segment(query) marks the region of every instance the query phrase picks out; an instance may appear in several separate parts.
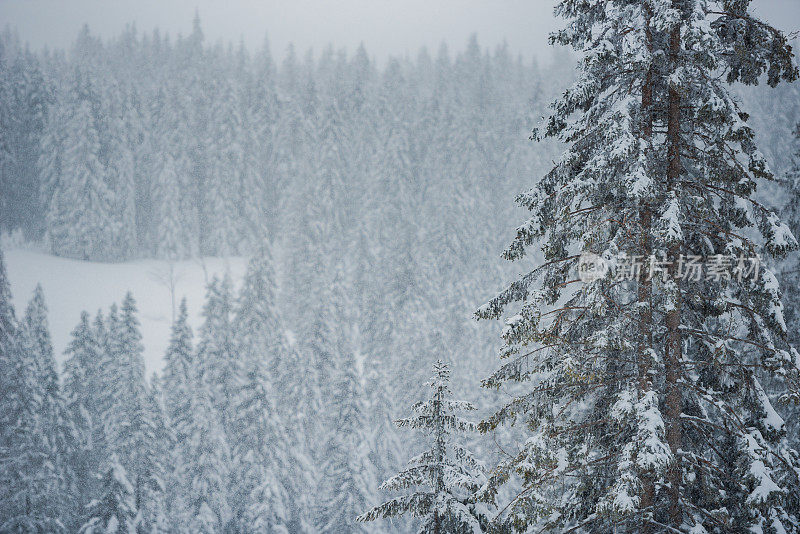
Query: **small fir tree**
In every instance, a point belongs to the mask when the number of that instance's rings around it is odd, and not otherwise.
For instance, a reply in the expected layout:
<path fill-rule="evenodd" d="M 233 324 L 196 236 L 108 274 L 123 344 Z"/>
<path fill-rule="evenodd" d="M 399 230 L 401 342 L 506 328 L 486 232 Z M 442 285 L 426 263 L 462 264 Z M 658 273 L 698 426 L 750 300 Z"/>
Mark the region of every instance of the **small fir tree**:
<path fill-rule="evenodd" d="M 431 448 L 411 459 L 407 468 L 383 483 L 380 489 L 389 490 L 404 490 L 417 487 L 417 491 L 390 500 L 372 509 L 358 517 L 358 522 L 398 516 L 408 513 L 423 519 L 419 533 L 462 533 L 483 532 L 488 526 L 489 517 L 486 508 L 475 502 L 474 494 L 485 481 L 484 467 L 468 450 L 453 440 L 453 435 L 476 431 L 476 424 L 458 416 L 457 412 L 474 410 L 473 404 L 463 401 L 453 400 L 449 387 L 450 373 L 448 365 L 440 360 L 434 364 L 434 375 L 430 385 L 433 391 L 429 400 L 415 404 L 412 417 L 396 421 L 400 428 L 408 427 L 424 432 L 432 441 Z"/>

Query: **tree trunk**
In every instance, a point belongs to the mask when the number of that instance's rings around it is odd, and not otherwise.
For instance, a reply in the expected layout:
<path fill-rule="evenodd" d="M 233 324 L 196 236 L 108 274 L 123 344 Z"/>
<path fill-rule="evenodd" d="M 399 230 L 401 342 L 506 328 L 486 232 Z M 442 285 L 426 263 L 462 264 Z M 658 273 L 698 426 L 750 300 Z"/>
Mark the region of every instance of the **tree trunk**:
<path fill-rule="evenodd" d="M 668 296 L 671 305 L 666 314 L 667 339 L 665 350 L 666 406 L 667 421 L 666 430 L 666 439 L 674 457 L 674 461 L 667 474 L 669 485 L 669 518 L 672 527 L 679 529 L 682 523 L 682 516 L 680 504 L 681 484 L 680 452 L 682 439 L 680 418 L 682 410 L 681 391 L 679 382 L 682 355 L 681 314 L 681 297 L 678 261 L 682 248 L 680 243 L 671 243 L 668 250 L 670 290 L 672 294 Z M 668 127 L 667 132 L 668 154 L 667 186 L 668 194 L 675 193 L 682 170 L 680 155 L 681 136 L 680 95 L 678 88 L 670 83 L 668 99 Z M 670 52 L 671 72 L 675 72 L 678 66 L 681 44 L 680 25 L 676 25 L 670 35 Z"/>
<path fill-rule="evenodd" d="M 637 296 L 638 306 L 640 307 L 639 322 L 638 370 L 640 395 L 652 390 L 652 380 L 650 365 L 652 345 L 652 280 L 647 276 L 640 276 L 638 281 Z M 652 146 L 653 126 L 653 72 L 650 66 L 642 88 L 642 138 L 648 147 Z M 641 493 L 640 498 L 640 508 L 643 512 L 639 531 L 643 534 L 650 534 L 651 528 L 652 509 L 654 501 L 654 483 L 652 470 L 640 472 Z M 652 253 L 651 229 L 652 225 L 652 211 L 649 203 L 643 203 L 640 209 L 640 253 L 646 260 Z M 645 8 L 647 18 L 645 31 L 648 48 L 652 53 L 652 34 L 650 28 L 651 13 Z M 651 155 L 647 153 L 648 173 Z"/>

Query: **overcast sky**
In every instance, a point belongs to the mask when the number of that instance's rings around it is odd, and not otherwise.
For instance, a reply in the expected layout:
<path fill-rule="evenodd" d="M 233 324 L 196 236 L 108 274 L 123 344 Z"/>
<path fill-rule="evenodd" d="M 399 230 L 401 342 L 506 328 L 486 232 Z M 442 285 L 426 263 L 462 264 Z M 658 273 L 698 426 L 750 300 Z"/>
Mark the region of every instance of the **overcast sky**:
<path fill-rule="evenodd" d="M 114 0 L 0 0 L 0 25 L 18 29 L 21 38 L 35 48 L 69 46 L 83 24 L 87 22 L 93 33 L 106 37 L 116 35 L 129 23 L 135 22 L 140 31 L 150 31 L 157 27 L 173 36 L 189 33 L 195 9 L 199 11 L 207 41 L 244 41 L 252 49 L 259 47 L 267 34 L 274 54 L 280 58 L 291 41 L 302 51 L 312 47 L 317 52 L 329 43 L 353 51 L 363 40 L 370 55 L 382 60 L 391 55 L 415 54 L 423 44 L 433 51 L 444 41 L 453 48 L 462 49 L 470 33 L 477 33 L 482 46 L 493 47 L 505 41 L 513 52 L 529 56 L 549 57 L 545 36 L 558 25 L 552 14 L 552 0 Z M 759 14 L 785 31 L 800 31 L 800 0 L 755 0 L 754 5 Z"/>

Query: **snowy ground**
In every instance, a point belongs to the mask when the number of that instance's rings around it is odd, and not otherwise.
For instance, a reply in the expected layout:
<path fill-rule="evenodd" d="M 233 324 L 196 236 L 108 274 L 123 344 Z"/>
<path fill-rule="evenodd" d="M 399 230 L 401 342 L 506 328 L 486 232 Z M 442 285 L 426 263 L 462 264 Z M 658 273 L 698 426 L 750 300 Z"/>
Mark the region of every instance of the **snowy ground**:
<path fill-rule="evenodd" d="M 113 301 L 119 304 L 128 290 L 132 291 L 138 306 L 145 349 L 144 356 L 148 374 L 162 369 L 163 356 L 168 345 L 172 313 L 170 290 L 166 282 L 171 265 L 165 261 L 143 260 L 118 264 L 94 263 L 55 257 L 41 252 L 21 249 L 3 249 L 17 315 L 21 317 L 37 283 L 41 283 L 49 310 L 50 325 L 57 361 L 63 362 L 63 353 L 70 339 L 70 333 L 79 321 L 81 311 L 86 310 L 93 316 L 101 307 L 105 314 Z M 237 289 L 246 268 L 246 258 L 207 258 L 174 263 L 176 303 L 186 295 L 190 318 L 190 322 L 196 333 L 202 321 L 201 315 L 206 282 L 216 274 L 220 277 L 229 272 Z"/>

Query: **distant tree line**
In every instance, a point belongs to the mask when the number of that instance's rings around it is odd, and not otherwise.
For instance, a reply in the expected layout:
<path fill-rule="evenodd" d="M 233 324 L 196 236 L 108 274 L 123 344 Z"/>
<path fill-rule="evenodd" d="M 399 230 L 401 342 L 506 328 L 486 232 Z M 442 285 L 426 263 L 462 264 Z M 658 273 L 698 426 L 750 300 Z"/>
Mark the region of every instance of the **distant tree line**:
<path fill-rule="evenodd" d="M 376 211 L 418 209 L 449 189 L 459 192 L 460 203 L 475 203 L 470 192 L 482 185 L 507 191 L 507 174 L 525 173 L 530 157 L 518 157 L 535 108 L 529 105 L 538 92 L 540 73 L 536 65 L 513 57 L 504 46 L 488 54 L 473 40 L 454 60 L 444 47 L 432 58 L 425 50 L 414 60 L 392 59 L 381 69 L 362 46 L 351 56 L 331 47 L 301 60 L 291 46 L 278 66 L 266 45 L 254 55 L 241 46 L 206 45 L 198 19 L 190 35 L 174 39 L 155 33 L 142 35 L 132 29 L 105 43 L 83 28 L 70 51 L 31 53 L 10 32 L 0 38 L 0 129 L 4 143 L 0 147 L 0 194 L 3 204 L 0 230 L 22 229 L 29 238 L 43 237 L 53 254 L 87 260 L 120 261 L 141 256 L 180 259 L 200 255 L 230 255 L 252 251 L 267 238 L 286 234 L 304 203 L 311 217 L 327 217 L 325 224 L 369 225 Z M 327 201 L 337 213 L 322 212 Z"/>

